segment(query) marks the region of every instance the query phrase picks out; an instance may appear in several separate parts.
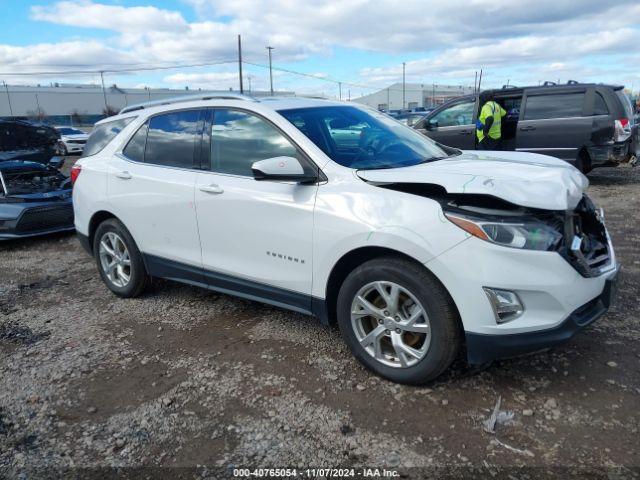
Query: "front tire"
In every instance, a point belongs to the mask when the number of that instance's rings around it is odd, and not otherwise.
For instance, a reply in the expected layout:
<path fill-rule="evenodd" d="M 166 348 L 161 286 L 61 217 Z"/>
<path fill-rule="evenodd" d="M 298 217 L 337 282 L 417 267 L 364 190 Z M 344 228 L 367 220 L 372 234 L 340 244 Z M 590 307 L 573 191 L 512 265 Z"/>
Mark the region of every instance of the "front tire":
<path fill-rule="evenodd" d="M 390 256 L 368 261 L 351 272 L 345 280 L 338 295 L 337 308 L 338 321 L 342 336 L 356 358 L 366 367 L 375 373 L 394 382 L 417 385 L 426 383 L 436 378 L 448 368 L 455 358 L 460 347 L 462 335 L 458 313 L 448 293 L 435 277 L 422 266 L 402 258 Z"/>
<path fill-rule="evenodd" d="M 113 293 L 120 297 L 129 298 L 139 296 L 149 283 L 149 277 L 146 271 L 141 254 L 131 235 L 124 225 L 114 217 L 101 223 L 95 233 L 93 243 L 93 254 L 102 280 Z"/>

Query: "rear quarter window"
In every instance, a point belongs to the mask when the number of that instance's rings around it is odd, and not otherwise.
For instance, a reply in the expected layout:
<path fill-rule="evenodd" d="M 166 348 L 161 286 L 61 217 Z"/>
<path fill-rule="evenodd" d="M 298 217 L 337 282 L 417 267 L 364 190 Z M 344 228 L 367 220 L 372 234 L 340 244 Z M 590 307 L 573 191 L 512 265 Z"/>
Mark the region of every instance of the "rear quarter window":
<path fill-rule="evenodd" d="M 633 112 L 633 108 L 630 100 L 623 90 L 616 90 L 615 92 L 622 105 L 624 112 L 625 118 L 632 120 L 634 117 Z"/>
<path fill-rule="evenodd" d="M 135 117 L 129 117 L 100 124 L 94 128 L 89 137 L 83 151 L 83 157 L 93 156 L 103 150 Z"/>
<path fill-rule="evenodd" d="M 539 95 L 527 96 L 524 116 L 524 120 L 549 119 L 553 118 L 576 117 L 582 116 L 584 100 L 585 96 L 584 92 L 579 92 L 575 93 Z"/>

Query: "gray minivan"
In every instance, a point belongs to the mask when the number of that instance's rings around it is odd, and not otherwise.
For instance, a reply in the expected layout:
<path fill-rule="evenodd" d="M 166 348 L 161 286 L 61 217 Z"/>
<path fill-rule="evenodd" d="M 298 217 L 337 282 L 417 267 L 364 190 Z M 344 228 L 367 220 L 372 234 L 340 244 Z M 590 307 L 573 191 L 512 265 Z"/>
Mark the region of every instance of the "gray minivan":
<path fill-rule="evenodd" d="M 571 81 L 565 85 L 557 85 L 547 81 L 543 86 L 521 87 L 508 87 L 460 97 L 442 105 L 416 124 L 414 128 L 442 144 L 461 149 L 472 150 L 477 147 L 475 125 L 480 106 L 484 104 L 492 93 L 495 99 L 508 112 L 502 121 L 502 149 L 546 154 L 567 160 L 585 173 L 595 167 L 615 165 L 628 161 L 635 163 L 639 140 L 638 127 L 635 123 L 633 108 L 622 86 L 615 86 L 599 84 L 584 84 Z"/>

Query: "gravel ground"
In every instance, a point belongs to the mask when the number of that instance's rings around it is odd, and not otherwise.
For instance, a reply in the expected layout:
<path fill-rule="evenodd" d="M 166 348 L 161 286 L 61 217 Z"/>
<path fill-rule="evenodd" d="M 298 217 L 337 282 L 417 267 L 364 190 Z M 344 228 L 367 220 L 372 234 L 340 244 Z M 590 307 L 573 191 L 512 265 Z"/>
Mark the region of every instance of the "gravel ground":
<path fill-rule="evenodd" d="M 563 347 L 530 356 L 496 362 L 479 372 L 458 361 L 451 371 L 431 386 L 419 388 L 396 385 L 371 375 L 350 356 L 336 329 L 323 327 L 314 319 L 255 303 L 160 280 L 142 298 L 126 300 L 113 296 L 100 281 L 94 264 L 70 234 L 0 244 L 0 476 L 14 477 L 30 472 L 37 476 L 86 468 L 110 475 L 118 467 L 146 467 L 126 472 L 155 472 L 151 478 L 187 472 L 217 478 L 232 467 L 388 467 L 412 478 L 432 472 L 467 475 L 475 470 L 498 477 L 517 472 L 537 475 L 575 474 L 634 479 L 639 473 L 640 327 L 639 322 L 640 168 L 601 169 L 590 175 L 590 194 L 607 212 L 607 221 L 624 271 L 617 302 L 607 315 Z M 488 433 L 486 423 L 500 398 L 494 432 Z"/>

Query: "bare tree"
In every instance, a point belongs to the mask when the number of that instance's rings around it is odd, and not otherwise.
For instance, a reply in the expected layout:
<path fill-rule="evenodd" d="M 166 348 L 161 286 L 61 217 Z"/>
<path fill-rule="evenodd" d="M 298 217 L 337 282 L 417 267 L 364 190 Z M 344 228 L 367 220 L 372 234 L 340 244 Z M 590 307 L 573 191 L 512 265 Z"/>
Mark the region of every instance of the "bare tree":
<path fill-rule="evenodd" d="M 82 115 L 86 115 L 86 112 L 81 112 L 77 109 L 73 109 L 70 113 L 71 120 L 73 125 L 80 125 L 82 122 Z"/>
<path fill-rule="evenodd" d="M 35 110 L 30 110 L 26 112 L 28 117 L 32 119 L 34 119 L 40 122 L 44 121 L 47 117 L 47 116 L 46 112 L 41 108 L 39 107 Z"/>
<path fill-rule="evenodd" d="M 107 105 L 104 109 L 103 107 L 102 113 L 107 117 L 115 115 L 118 113 L 118 110 L 111 106 Z"/>

